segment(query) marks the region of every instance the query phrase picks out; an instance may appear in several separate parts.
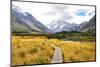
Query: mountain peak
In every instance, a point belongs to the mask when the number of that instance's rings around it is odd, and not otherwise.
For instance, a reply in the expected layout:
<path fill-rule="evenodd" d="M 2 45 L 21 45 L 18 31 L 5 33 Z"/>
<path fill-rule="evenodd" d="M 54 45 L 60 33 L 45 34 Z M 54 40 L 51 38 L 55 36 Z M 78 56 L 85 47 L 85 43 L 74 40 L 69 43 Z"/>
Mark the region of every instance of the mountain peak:
<path fill-rule="evenodd" d="M 55 32 L 70 31 L 76 30 L 76 29 L 78 25 L 74 23 L 69 23 L 63 20 L 59 19 L 60 20 L 53 20 L 48 26 L 50 27 L 48 28 Z"/>
<path fill-rule="evenodd" d="M 24 11 L 19 7 L 15 5 L 12 5 L 12 10 L 16 11 L 25 15 L 26 16 L 27 15 L 25 11 Z"/>

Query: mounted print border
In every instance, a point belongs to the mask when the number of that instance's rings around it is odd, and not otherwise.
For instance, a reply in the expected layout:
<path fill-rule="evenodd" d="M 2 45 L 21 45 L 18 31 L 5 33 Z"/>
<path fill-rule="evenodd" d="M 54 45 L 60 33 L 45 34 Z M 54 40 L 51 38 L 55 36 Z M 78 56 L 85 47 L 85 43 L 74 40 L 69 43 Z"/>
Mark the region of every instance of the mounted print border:
<path fill-rule="evenodd" d="M 37 65 L 54 64 L 71 63 L 88 62 L 92 62 L 96 61 L 96 6 L 94 5 L 73 4 L 61 3 L 47 2 L 29 1 L 21 1 L 13 0 L 15 1 L 11 1 L 11 66 L 24 66 Z"/>

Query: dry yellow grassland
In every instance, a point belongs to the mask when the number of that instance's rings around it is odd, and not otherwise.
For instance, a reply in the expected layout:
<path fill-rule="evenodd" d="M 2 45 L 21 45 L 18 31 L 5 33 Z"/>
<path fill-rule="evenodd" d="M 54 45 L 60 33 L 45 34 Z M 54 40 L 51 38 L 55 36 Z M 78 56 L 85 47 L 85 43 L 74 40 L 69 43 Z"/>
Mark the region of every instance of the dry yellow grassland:
<path fill-rule="evenodd" d="M 18 63 L 18 65 L 29 64 L 37 64 L 50 63 L 51 61 L 52 56 L 53 58 L 54 49 L 50 46 L 45 43 L 45 37 L 42 37 L 42 39 L 39 37 L 25 36 L 12 36 L 12 63 L 13 65 L 17 65 Z"/>
<path fill-rule="evenodd" d="M 42 36 L 37 37 L 33 36 L 12 36 L 12 63 L 13 65 L 22 64 L 37 64 L 50 63 L 53 57 L 54 52 L 54 48 L 49 45 L 55 45 L 60 48 L 61 48 L 63 57 L 63 61 L 65 62 L 69 62 L 84 61 L 94 61 L 95 59 L 95 42 L 87 42 L 71 41 L 64 41 L 57 39 L 47 39 L 46 37 Z"/>
<path fill-rule="evenodd" d="M 62 49 L 63 58 L 64 62 L 70 62 L 83 61 L 95 61 L 95 56 L 96 58 L 95 54 L 95 49 L 96 51 L 95 47 L 96 49 L 95 42 L 86 42 L 72 41 L 65 41 L 55 40 L 51 40 L 50 43 L 59 47 Z"/>

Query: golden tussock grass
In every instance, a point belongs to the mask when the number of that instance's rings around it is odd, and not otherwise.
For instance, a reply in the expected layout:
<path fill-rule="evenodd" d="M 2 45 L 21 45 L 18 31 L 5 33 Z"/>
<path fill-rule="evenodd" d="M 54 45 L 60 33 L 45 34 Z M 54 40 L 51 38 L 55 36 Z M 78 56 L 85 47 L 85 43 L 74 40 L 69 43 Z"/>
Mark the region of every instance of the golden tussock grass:
<path fill-rule="evenodd" d="M 50 63 L 52 56 L 53 58 L 53 53 L 54 51 L 52 47 L 48 45 L 45 44 L 45 38 L 44 36 L 41 40 L 39 37 L 34 37 L 30 36 L 32 37 L 28 36 L 12 36 L 12 63 L 13 65 L 17 65 L 18 63 L 18 65 L 29 64 L 37 64 Z"/>
<path fill-rule="evenodd" d="M 63 61 L 65 62 L 69 62 L 84 61 L 95 61 L 95 42 L 88 42 L 84 41 L 86 42 L 72 41 L 65 41 L 57 39 L 47 39 L 47 38 L 43 36 L 38 36 L 40 37 L 36 36 L 37 37 L 33 36 L 12 36 L 12 63 L 13 65 L 22 64 L 20 65 L 25 64 L 39 64 L 50 63 L 53 57 L 54 52 L 54 48 L 49 45 L 55 45 L 60 48 L 61 48 L 63 57 Z"/>
<path fill-rule="evenodd" d="M 56 43 L 56 46 L 60 47 L 62 50 L 64 62 L 71 62 L 84 61 L 95 61 L 95 56 L 96 58 L 95 53 L 95 42 L 85 42 L 71 41 L 59 41 L 57 45 Z"/>

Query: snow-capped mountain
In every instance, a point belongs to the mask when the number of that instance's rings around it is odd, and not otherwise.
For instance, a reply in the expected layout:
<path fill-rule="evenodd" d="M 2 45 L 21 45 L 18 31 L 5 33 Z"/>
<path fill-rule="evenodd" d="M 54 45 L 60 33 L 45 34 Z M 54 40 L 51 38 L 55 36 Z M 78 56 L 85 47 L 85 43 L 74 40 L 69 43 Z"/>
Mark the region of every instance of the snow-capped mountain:
<path fill-rule="evenodd" d="M 68 32 L 73 31 L 77 31 L 78 27 L 78 24 L 73 23 L 69 23 L 63 20 L 56 20 L 52 21 L 49 25 L 49 29 L 50 29 L 54 32 L 58 32 L 67 31 Z"/>
<path fill-rule="evenodd" d="M 67 32 L 74 31 L 84 32 L 89 31 L 92 29 L 93 30 L 95 30 L 95 24 L 96 26 L 95 22 L 96 24 L 95 17 L 97 16 L 95 16 L 88 22 L 84 22 L 80 24 L 78 24 L 67 22 L 64 20 L 59 19 L 55 20 L 53 20 L 50 24 L 49 23 L 47 27 L 44 25 L 33 16 L 29 13 L 24 11 L 20 8 L 18 6 L 12 5 L 12 15 L 11 13 L 12 17 L 12 24 L 11 22 L 12 26 L 12 32 L 21 32 L 36 33 L 45 33 L 43 34 L 48 33 L 53 33 L 65 31 Z"/>
<path fill-rule="evenodd" d="M 17 6 L 12 5 L 12 32 L 26 32 L 30 33 L 34 32 L 43 33 L 50 33 L 49 29 L 40 22 L 34 17 L 29 13 L 24 11 L 20 8 Z"/>
<path fill-rule="evenodd" d="M 89 22 L 84 22 L 80 24 L 78 24 L 67 22 L 63 20 L 60 20 L 62 19 L 52 21 L 48 26 L 49 29 L 53 31 L 53 33 L 65 31 L 67 32 L 74 31 L 84 32 L 88 32 L 92 31 L 93 32 L 94 31 L 95 33 L 96 21 L 96 16 L 92 17 L 94 18 L 91 18 Z"/>

